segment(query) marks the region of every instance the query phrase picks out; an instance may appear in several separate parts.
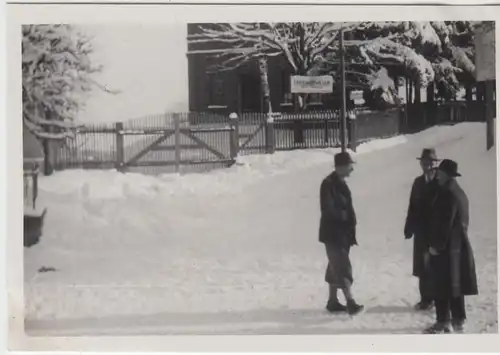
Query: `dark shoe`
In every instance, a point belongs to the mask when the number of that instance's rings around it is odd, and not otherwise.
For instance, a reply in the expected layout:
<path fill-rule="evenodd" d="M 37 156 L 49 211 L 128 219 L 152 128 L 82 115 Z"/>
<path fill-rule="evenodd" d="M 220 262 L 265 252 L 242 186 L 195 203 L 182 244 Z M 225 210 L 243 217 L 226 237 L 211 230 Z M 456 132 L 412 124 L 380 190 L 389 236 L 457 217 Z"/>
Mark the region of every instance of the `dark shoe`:
<path fill-rule="evenodd" d="M 347 302 L 347 311 L 349 314 L 349 315 L 353 316 L 358 314 L 364 310 L 364 306 L 358 304 L 353 300 Z"/>
<path fill-rule="evenodd" d="M 334 301 L 328 301 L 326 308 L 328 312 L 333 313 L 345 312 L 347 311 L 347 307 L 343 305 L 339 302 L 336 300 Z"/>
<path fill-rule="evenodd" d="M 434 303 L 433 301 L 421 301 L 414 306 L 415 310 L 420 311 L 428 311 L 433 309 Z"/>
<path fill-rule="evenodd" d="M 429 327 L 424 330 L 425 335 L 426 334 L 447 334 L 451 333 L 451 331 L 449 323 L 443 322 L 436 322 L 436 323 Z"/>
<path fill-rule="evenodd" d="M 454 333 L 464 333 L 465 331 L 465 321 L 463 320 L 456 320 L 452 321 L 452 326 Z"/>

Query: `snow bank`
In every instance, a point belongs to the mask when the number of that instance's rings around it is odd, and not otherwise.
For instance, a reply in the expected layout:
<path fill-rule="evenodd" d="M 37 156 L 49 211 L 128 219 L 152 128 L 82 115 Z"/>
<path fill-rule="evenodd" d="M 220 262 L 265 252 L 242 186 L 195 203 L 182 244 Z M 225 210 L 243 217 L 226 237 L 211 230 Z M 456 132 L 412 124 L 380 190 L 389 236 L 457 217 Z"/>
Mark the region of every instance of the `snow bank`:
<path fill-rule="evenodd" d="M 151 176 L 103 171 L 66 171 L 42 179 L 42 197 L 48 202 L 44 233 L 40 244 L 25 250 L 24 257 L 26 330 L 31 335 L 49 335 L 254 334 L 319 334 L 360 333 L 371 334 L 418 333 L 433 320 L 433 313 L 413 312 L 412 306 L 419 298 L 416 278 L 411 276 L 413 244 L 402 235 L 412 179 L 420 172 L 416 158 L 424 147 L 435 147 L 440 157 L 456 159 L 463 175 L 459 180 L 470 200 L 471 216 L 469 235 L 475 253 L 480 294 L 467 299 L 468 333 L 497 332 L 497 306 L 496 169 L 495 150 L 485 151 L 483 122 L 433 128 L 414 135 L 370 142 L 359 147 L 356 170 L 349 180 L 358 218 L 358 247 L 352 249 L 353 272 L 355 276 L 354 293 L 358 301 L 366 305 L 366 312 L 358 317 L 332 316 L 323 312 L 328 290 L 323 281 L 326 259 L 324 249 L 317 241 L 319 214 L 319 183 L 331 171 L 333 149 L 287 152 L 241 158 L 236 166 L 206 174 Z M 38 272 L 43 267 L 54 272 Z"/>
<path fill-rule="evenodd" d="M 245 187 L 262 179 L 282 174 L 290 173 L 317 165 L 332 164 L 334 154 L 340 151 L 339 149 L 312 149 L 310 150 L 299 150 L 288 152 L 277 152 L 271 155 L 254 155 L 239 157 L 236 164 L 232 168 L 215 170 L 204 174 L 167 174 L 156 176 L 150 176 L 137 173 L 120 173 L 115 170 L 65 170 L 40 179 L 40 189 L 46 192 L 61 195 L 75 195 L 78 199 L 90 200 L 126 199 L 131 196 L 153 198 L 159 195 L 171 196 L 176 195 L 219 195 L 229 193 L 237 193 Z M 403 136 L 371 141 L 360 145 L 354 156 L 392 147 L 406 142 L 407 138 Z"/>

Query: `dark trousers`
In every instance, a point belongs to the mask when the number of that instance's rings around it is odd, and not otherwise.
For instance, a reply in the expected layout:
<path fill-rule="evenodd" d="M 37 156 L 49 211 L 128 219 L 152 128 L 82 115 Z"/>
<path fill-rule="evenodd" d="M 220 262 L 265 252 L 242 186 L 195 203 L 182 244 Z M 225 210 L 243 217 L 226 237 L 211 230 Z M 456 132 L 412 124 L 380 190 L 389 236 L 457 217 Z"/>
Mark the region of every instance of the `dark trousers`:
<path fill-rule="evenodd" d="M 466 318 L 465 304 L 465 300 L 463 296 L 459 297 L 443 299 L 435 299 L 436 316 L 438 322 L 449 322 L 450 320 L 455 321 L 464 321 Z"/>
<path fill-rule="evenodd" d="M 349 256 L 350 247 L 345 247 L 329 244 L 325 244 L 328 261 L 328 265 L 325 274 L 325 281 L 332 286 L 341 289 L 349 289 L 353 283 L 353 279 L 352 268 Z"/>
<path fill-rule="evenodd" d="M 423 302 L 429 303 L 433 301 L 432 300 L 429 296 L 430 281 L 427 275 L 423 275 L 419 277 L 419 290 L 422 303 Z"/>

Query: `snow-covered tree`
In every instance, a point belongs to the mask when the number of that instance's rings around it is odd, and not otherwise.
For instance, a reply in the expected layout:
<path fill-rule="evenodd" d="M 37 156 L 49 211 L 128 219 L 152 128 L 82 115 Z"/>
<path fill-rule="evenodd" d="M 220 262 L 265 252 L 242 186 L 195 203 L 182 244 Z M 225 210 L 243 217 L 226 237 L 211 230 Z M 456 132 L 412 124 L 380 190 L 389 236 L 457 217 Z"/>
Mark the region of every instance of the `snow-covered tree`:
<path fill-rule="evenodd" d="M 216 70 L 232 70 L 254 59 L 262 60 L 269 57 L 280 56 L 286 60 L 293 75 L 310 75 L 331 74 L 338 81 L 339 65 L 339 33 L 342 28 L 345 34 L 346 79 L 348 88 L 374 90 L 372 83 L 380 73 L 387 73 L 386 79 L 394 80 L 399 76 L 405 77 L 411 86 L 415 88 L 415 101 L 420 102 L 420 88 L 430 87 L 433 94 L 435 85 L 442 97 L 454 96 L 464 82 L 471 81 L 475 70 L 473 59 L 473 22 L 403 21 L 397 22 L 321 23 L 316 22 L 270 23 L 242 23 L 201 25 L 199 34 L 192 36 L 189 43 L 210 43 L 222 50 L 215 55 L 218 63 Z M 397 101 L 397 92 L 391 84 L 375 89 L 382 99 L 387 99 L 388 103 Z M 267 77 L 267 73 L 261 72 L 261 77 Z M 388 72 L 380 72 L 383 67 Z M 260 69 L 268 67 L 260 65 Z"/>
<path fill-rule="evenodd" d="M 474 73 L 475 69 L 474 60 L 473 31 L 474 22 L 460 21 L 432 21 L 430 22 L 402 22 L 395 26 L 396 31 L 390 34 L 383 45 L 378 48 L 367 48 L 375 52 L 383 50 L 387 51 L 387 47 L 391 48 L 392 52 L 398 52 L 397 46 L 401 46 L 405 49 L 396 54 L 395 59 L 405 66 L 406 74 L 415 85 L 416 101 L 419 101 L 420 87 L 430 86 L 433 92 L 434 85 L 436 85 L 440 96 L 444 98 L 450 98 L 455 96 L 461 86 L 469 84 L 474 81 Z M 377 40 L 371 45 L 378 46 Z"/>
<path fill-rule="evenodd" d="M 198 34 L 192 35 L 189 41 L 190 44 L 203 43 L 209 43 L 223 50 L 213 56 L 217 59 L 217 65 L 213 70 L 231 70 L 239 67 L 253 60 L 258 60 L 262 79 L 267 79 L 267 58 L 280 56 L 284 58 L 292 75 L 312 75 L 317 68 L 318 64 L 324 61 L 326 54 L 332 51 L 334 47 L 338 47 L 338 35 L 342 27 L 346 31 L 352 30 L 356 26 L 351 24 L 307 22 L 292 22 L 288 23 L 217 23 L 208 25 L 200 25 Z M 267 82 L 262 81 L 264 96 L 270 91 Z M 307 98 L 303 98 L 299 102 L 303 107 Z"/>
<path fill-rule="evenodd" d="M 343 24 L 337 23 L 297 22 L 289 23 L 219 23 L 199 26 L 200 34 L 191 36 L 190 43 L 205 43 L 226 44 L 226 49 L 215 56 L 219 59 L 218 70 L 229 70 L 238 67 L 252 59 L 264 57 L 284 56 L 294 74 L 305 75 L 313 68 L 318 57 L 324 54 L 336 39 Z M 346 30 L 351 27 L 347 26 Z"/>
<path fill-rule="evenodd" d="M 38 137 L 44 139 L 62 139 L 72 136 L 74 125 L 74 119 L 78 110 L 84 105 L 87 93 L 95 86 L 109 92 L 110 90 L 96 82 L 92 75 L 101 70 L 100 66 L 93 65 L 90 58 L 92 48 L 89 38 L 69 25 L 59 24 L 61 25 L 23 25 L 22 30 L 22 79 L 23 121 L 27 128 Z"/>
<path fill-rule="evenodd" d="M 432 22 L 433 27 L 435 28 L 442 42 L 441 50 L 438 55 L 430 58 L 436 73 L 435 83 L 440 97 L 447 99 L 454 98 L 462 86 L 469 90 L 471 85 L 475 82 L 474 71 L 475 73 L 474 55 L 473 30 L 474 22 L 457 21 L 449 22 Z"/>
<path fill-rule="evenodd" d="M 191 37 L 190 43 L 209 43 L 224 49 L 215 55 L 218 65 L 215 70 L 232 70 L 254 59 L 262 60 L 269 57 L 280 56 L 284 58 L 290 67 L 290 73 L 298 75 L 312 75 L 331 74 L 338 82 L 339 76 L 339 59 L 340 55 L 339 40 L 340 29 L 344 30 L 345 36 L 346 76 L 348 88 L 371 90 L 374 79 L 383 67 L 403 66 L 408 75 L 421 86 L 425 86 L 434 80 L 433 65 L 412 47 L 416 45 L 436 47 L 440 45 L 440 40 L 428 22 L 374 22 L 342 23 L 294 22 L 292 23 L 241 23 L 200 25 L 200 33 Z M 387 102 L 393 102 L 398 99 L 396 91 L 386 86 L 383 90 L 377 89 L 383 98 L 392 98 Z M 261 72 L 261 76 L 266 78 L 267 74 Z M 270 91 L 263 86 L 263 92 Z"/>

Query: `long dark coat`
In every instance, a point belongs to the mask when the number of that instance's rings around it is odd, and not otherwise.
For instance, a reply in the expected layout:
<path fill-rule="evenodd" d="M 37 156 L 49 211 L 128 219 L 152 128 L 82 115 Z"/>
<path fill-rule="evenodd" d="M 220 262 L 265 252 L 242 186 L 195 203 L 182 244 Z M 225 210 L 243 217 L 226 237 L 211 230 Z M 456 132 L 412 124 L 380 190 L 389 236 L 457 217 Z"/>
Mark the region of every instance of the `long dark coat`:
<path fill-rule="evenodd" d="M 429 235 L 430 213 L 432 202 L 436 194 L 438 186 L 436 179 L 426 182 L 425 175 L 421 175 L 414 180 L 411 191 L 409 204 L 404 231 L 405 238 L 413 238 L 414 242 L 413 255 L 413 275 L 417 277 L 422 277 L 425 271 L 424 254 L 428 249 L 429 245 Z"/>
<path fill-rule="evenodd" d="M 430 241 L 430 246 L 437 250 L 439 255 L 430 257 L 431 280 L 432 279 L 431 296 L 436 299 L 471 295 L 478 295 L 478 290 L 473 251 L 468 236 L 469 214 L 469 202 L 465 193 L 455 180 L 451 180 L 447 185 L 439 189 L 432 208 L 432 215 Z"/>
<path fill-rule="evenodd" d="M 333 172 L 323 180 L 320 190 L 320 198 L 321 216 L 319 232 L 319 241 L 323 243 L 348 249 L 351 246 L 357 244 L 356 235 L 356 216 L 353 205 L 351 192 L 345 181 L 341 180 L 337 173 Z"/>

